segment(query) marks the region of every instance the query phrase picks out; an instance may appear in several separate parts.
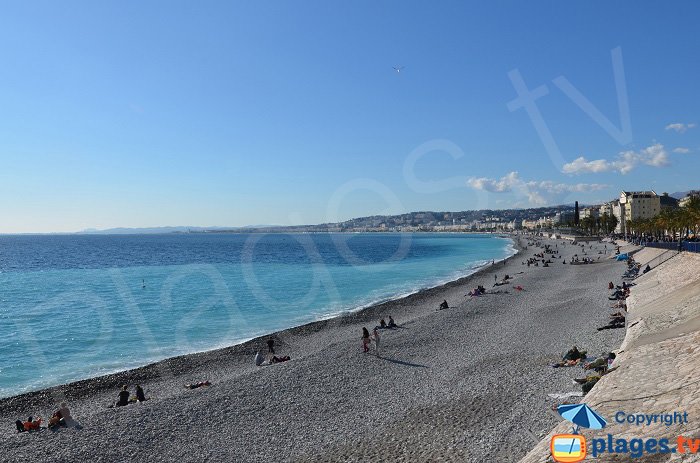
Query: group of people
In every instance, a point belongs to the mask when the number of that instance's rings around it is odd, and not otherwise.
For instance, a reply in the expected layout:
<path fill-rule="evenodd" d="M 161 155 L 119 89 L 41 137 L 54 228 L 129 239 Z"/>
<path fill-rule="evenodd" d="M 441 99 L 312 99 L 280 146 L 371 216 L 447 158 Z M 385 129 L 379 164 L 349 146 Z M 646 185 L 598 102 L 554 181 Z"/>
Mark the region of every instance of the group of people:
<path fill-rule="evenodd" d="M 363 352 L 366 353 L 370 352 L 370 344 L 374 343 L 375 353 L 379 357 L 380 342 L 381 338 L 380 336 L 378 326 L 373 329 L 372 337 L 366 327 L 362 327 L 362 336 L 361 340 L 362 342 Z"/>
<path fill-rule="evenodd" d="M 380 330 L 391 329 L 397 328 L 398 326 L 392 316 L 390 315 L 387 323 L 384 318 L 380 319 L 379 324 L 374 327 L 371 336 L 369 330 L 365 327 L 362 328 L 362 334 L 361 341 L 364 354 L 370 352 L 370 345 L 374 346 L 375 353 L 378 357 L 380 353 L 380 340 L 381 342 Z M 446 301 L 442 302 L 446 305 Z"/>
<path fill-rule="evenodd" d="M 143 388 L 138 383 L 135 387 L 135 395 L 131 396 L 127 385 L 123 385 L 121 390 L 118 395 L 118 399 L 115 404 L 116 407 L 126 406 L 132 403 L 139 403 L 147 401 Z"/>
<path fill-rule="evenodd" d="M 47 424 L 47 428 L 54 430 L 60 427 L 79 427 L 78 423 L 74 421 L 68 408 L 66 403 L 64 402 L 60 404 L 60 408 L 53 413 Z M 16 427 L 18 433 L 39 431 L 42 429 L 41 425 L 43 420 L 40 416 L 36 420 L 30 415 L 26 421 L 17 420 L 15 423 Z"/>
<path fill-rule="evenodd" d="M 612 365 L 616 355 L 611 352 L 606 355 L 593 359 L 588 359 L 586 351 L 579 351 L 578 346 L 573 346 L 563 357 L 561 361 L 552 365 L 553 368 L 566 367 L 582 366 L 587 373 L 585 377 L 573 379 L 575 382 L 581 385 L 583 394 L 587 394 L 602 376 L 614 370 Z"/>
<path fill-rule="evenodd" d="M 270 338 L 266 342 L 268 350 L 267 355 L 263 355 L 260 350 L 257 351 L 255 357 L 255 366 L 262 366 L 266 362 L 269 364 L 273 364 L 285 362 L 291 360 L 291 356 L 277 356 L 275 351 L 274 344 L 274 339 Z"/>

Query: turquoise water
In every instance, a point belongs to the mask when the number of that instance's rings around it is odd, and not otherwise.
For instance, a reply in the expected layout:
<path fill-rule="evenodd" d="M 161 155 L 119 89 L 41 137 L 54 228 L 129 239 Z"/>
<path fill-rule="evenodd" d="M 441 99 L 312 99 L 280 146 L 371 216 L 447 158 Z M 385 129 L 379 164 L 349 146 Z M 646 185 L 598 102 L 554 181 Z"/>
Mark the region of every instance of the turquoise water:
<path fill-rule="evenodd" d="M 83 236 L 0 236 L 0 397 L 144 365 L 164 358 L 238 343 L 256 336 L 332 316 L 452 280 L 470 273 L 492 259 L 501 259 L 514 253 L 510 240 L 488 235 L 430 234 L 245 235 L 241 234 L 183 234 L 175 235 Z"/>

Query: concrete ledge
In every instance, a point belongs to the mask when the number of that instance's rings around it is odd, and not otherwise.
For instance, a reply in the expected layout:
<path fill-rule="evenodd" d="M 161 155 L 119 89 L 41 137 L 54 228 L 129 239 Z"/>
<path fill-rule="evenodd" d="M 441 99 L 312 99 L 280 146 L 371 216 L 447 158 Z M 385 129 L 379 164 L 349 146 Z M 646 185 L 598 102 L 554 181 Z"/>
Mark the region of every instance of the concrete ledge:
<path fill-rule="evenodd" d="M 653 271 L 638 278 L 628 301 L 628 329 L 614 366 L 619 367 L 601 379 L 583 401 L 607 419 L 609 425 L 603 430 L 582 430 L 586 439 L 605 438 L 610 434 L 616 439 L 668 439 L 674 448 L 678 436 L 700 438 L 700 255 L 684 252 L 660 265 Z M 624 461 L 647 462 L 700 462 L 700 453 L 692 454 L 685 453 L 649 454 L 633 459 L 627 454 L 602 453 L 595 458 L 589 454 L 585 461 L 618 462 Z M 659 422 L 641 426 L 616 422 L 615 417 L 618 412 L 629 414 L 644 414 L 687 413 L 688 424 L 675 424 L 668 426 Z M 563 421 L 522 459 L 521 463 L 539 463 L 553 461 L 549 449 L 551 438 L 555 434 L 571 432 L 570 423 Z"/>

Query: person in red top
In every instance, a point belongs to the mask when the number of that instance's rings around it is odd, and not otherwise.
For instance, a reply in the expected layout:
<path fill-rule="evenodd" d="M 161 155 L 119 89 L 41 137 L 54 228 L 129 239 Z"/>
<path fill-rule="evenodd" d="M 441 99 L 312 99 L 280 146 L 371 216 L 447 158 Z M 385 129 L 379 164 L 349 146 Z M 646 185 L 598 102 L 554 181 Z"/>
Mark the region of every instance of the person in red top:
<path fill-rule="evenodd" d="M 39 430 L 42 420 L 40 416 L 38 420 L 34 421 L 32 417 L 30 416 L 27 421 L 23 423 L 24 429 L 27 431 Z"/>

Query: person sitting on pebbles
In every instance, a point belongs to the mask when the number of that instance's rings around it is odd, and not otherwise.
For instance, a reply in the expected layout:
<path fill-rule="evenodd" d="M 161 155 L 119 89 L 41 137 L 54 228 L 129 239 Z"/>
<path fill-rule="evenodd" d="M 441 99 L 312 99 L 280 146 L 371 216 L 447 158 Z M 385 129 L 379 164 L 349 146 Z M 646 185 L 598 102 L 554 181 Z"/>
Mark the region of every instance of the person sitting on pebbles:
<path fill-rule="evenodd" d="M 396 328 L 397 326 L 392 316 L 389 316 L 388 328 Z"/>
<path fill-rule="evenodd" d="M 443 300 L 439 307 L 439 310 L 448 309 L 449 307 L 449 306 L 446 300 Z"/>
<path fill-rule="evenodd" d="M 122 389 L 119 393 L 118 399 L 116 403 L 114 404 L 118 407 L 121 406 L 125 406 L 129 404 L 130 393 L 129 393 L 127 385 L 122 385 Z"/>

